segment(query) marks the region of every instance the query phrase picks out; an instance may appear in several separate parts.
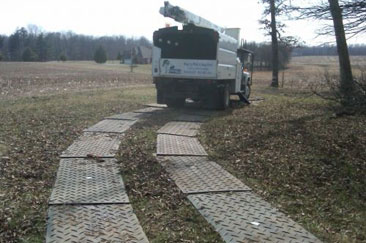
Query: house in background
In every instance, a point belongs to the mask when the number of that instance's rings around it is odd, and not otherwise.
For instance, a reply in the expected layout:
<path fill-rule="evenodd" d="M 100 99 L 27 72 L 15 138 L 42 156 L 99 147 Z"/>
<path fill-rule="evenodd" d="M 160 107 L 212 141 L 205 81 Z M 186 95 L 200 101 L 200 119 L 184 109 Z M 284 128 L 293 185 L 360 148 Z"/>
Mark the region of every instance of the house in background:
<path fill-rule="evenodd" d="M 121 63 L 127 64 L 131 64 L 131 60 L 133 60 L 133 64 L 150 64 L 152 61 L 152 49 L 144 46 L 138 46 L 126 51 L 124 51 L 122 61 L 121 59 Z"/>

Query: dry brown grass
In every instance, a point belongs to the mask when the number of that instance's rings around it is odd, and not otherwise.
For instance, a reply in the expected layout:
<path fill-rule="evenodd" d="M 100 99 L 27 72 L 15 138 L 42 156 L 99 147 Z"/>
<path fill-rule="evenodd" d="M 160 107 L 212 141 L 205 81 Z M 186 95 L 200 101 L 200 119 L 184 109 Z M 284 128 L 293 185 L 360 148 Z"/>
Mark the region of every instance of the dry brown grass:
<path fill-rule="evenodd" d="M 155 98 L 155 91 L 152 87 L 89 91 L 49 96 L 19 98 L 15 100 L 0 100 L 0 224 L 0 242 L 44 242 L 47 204 L 53 186 L 59 162 L 59 155 L 64 150 L 81 134 L 82 130 L 101 120 L 106 116 L 141 108 L 143 104 L 153 102 Z"/>
<path fill-rule="evenodd" d="M 308 57 L 293 57 L 288 69 L 281 71 L 279 77 L 279 83 L 281 87 L 295 91 L 310 90 L 316 85 L 320 83 L 324 80 L 324 76 L 326 72 L 332 74 L 338 74 L 339 70 L 338 58 L 334 56 L 310 56 Z M 259 71 L 254 73 L 255 87 L 261 86 L 265 87 L 270 85 L 271 75 L 272 75 L 270 71 Z M 351 57 L 352 66 L 354 75 L 357 76 L 361 74 L 361 71 L 366 71 L 366 57 L 362 56 L 357 57 Z"/>
<path fill-rule="evenodd" d="M 278 89 L 270 88 L 271 72 L 258 72 L 254 77 L 253 96 L 265 97 L 265 101 L 256 105 L 232 110 L 232 114 L 209 122 L 202 126 L 201 141 L 205 144 L 211 158 L 243 181 L 268 200 L 325 242 L 366 242 L 366 196 L 365 192 L 366 182 L 366 122 L 365 115 L 360 114 L 336 116 L 337 104 L 314 95 L 311 89 L 313 83 L 320 82 L 326 66 L 329 72 L 336 72 L 337 64 L 336 60 L 319 57 L 296 58 L 286 72 L 284 87 Z M 318 63 L 324 63 L 321 68 Z"/>
<path fill-rule="evenodd" d="M 155 100 L 155 90 L 152 86 L 148 66 L 135 69 L 136 73 L 130 74 L 127 66 L 119 65 L 98 65 L 90 62 L 6 63 L 0 62 L 0 85 L 1 89 L 0 102 L 0 230 L 0 242 L 44 242 L 47 203 L 54 181 L 59 161 L 58 155 L 87 127 L 109 115 L 136 109 Z"/>
<path fill-rule="evenodd" d="M 267 100 L 257 105 L 229 111 L 226 117 L 215 119 L 204 126 L 202 138 L 213 157 L 226 168 L 311 231 L 326 241 L 333 242 L 365 241 L 365 177 L 366 126 L 364 116 L 333 117 L 332 104 L 312 95 L 309 89 L 310 80 L 317 80 L 316 73 L 324 74 L 324 67 L 317 67 L 324 60 L 314 58 L 310 60 L 295 59 L 285 74 L 284 87 L 277 91 L 270 88 L 270 72 L 256 72 L 254 78 L 253 96 L 263 96 Z M 151 84 L 150 66 L 143 66 L 134 70 L 134 74 L 129 73 L 129 67 L 116 64 L 98 65 L 90 62 L 42 63 L 0 63 L 0 82 L 1 86 L 0 105 L 0 165 L 0 242 L 42 242 L 44 238 L 47 203 L 53 184 L 58 164 L 58 156 L 81 132 L 84 128 L 113 113 L 128 111 L 155 100 L 155 91 Z M 120 161 L 132 167 L 122 166 L 131 199 L 148 235 L 157 242 L 173 240 L 219 241 L 218 237 L 182 197 L 173 183 L 167 181 L 167 176 L 151 156 L 154 149 L 155 132 L 162 123 L 155 121 L 137 128 L 126 136 L 125 146 L 131 144 L 131 150 L 121 151 Z M 142 215 L 147 206 L 158 215 Z M 333 71 L 337 63 L 330 59 L 329 66 Z M 175 217 L 173 223 L 169 221 L 170 214 Z M 150 192 L 141 196 L 141 189 Z M 187 233 L 187 237 L 181 237 L 182 232 Z M 126 88 L 132 85 L 139 88 Z"/>
<path fill-rule="evenodd" d="M 134 69 L 134 73 L 130 73 L 129 66 L 112 63 L 102 64 L 97 64 L 93 62 L 84 61 L 82 62 L 48 62 L 44 63 L 4 62 L 0 62 L 0 98 L 8 98 L 18 96 L 29 96 L 46 95 L 58 93 L 70 93 L 70 92 L 104 88 L 112 88 L 129 86 L 152 84 L 151 71 L 151 65 L 141 65 Z"/>

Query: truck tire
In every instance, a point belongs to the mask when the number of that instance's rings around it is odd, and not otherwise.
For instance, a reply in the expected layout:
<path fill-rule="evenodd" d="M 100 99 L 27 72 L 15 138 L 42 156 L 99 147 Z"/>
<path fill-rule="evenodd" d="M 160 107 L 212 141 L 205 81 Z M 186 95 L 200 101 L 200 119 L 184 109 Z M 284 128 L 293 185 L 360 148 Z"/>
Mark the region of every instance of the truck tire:
<path fill-rule="evenodd" d="M 217 103 L 216 108 L 220 110 L 224 110 L 228 108 L 230 104 L 230 95 L 229 88 L 226 84 L 224 88 L 220 88 L 217 93 L 218 93 L 216 101 L 217 101 Z"/>
<path fill-rule="evenodd" d="M 164 94 L 162 89 L 157 89 L 157 103 L 160 104 L 165 104 Z"/>
<path fill-rule="evenodd" d="M 173 108 L 180 108 L 184 106 L 185 102 L 185 98 L 168 98 L 170 99 L 166 99 L 166 103 L 168 107 Z"/>

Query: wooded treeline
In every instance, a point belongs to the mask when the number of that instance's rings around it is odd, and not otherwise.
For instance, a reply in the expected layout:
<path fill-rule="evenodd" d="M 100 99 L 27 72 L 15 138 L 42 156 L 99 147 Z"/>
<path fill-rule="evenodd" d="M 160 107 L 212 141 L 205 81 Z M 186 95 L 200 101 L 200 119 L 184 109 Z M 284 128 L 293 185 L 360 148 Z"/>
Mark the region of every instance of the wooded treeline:
<path fill-rule="evenodd" d="M 337 47 L 334 45 L 323 45 L 321 46 L 304 46 L 300 48 L 296 48 L 293 52 L 293 56 L 333 56 L 338 55 L 337 51 Z M 365 56 L 366 54 L 366 45 L 362 44 L 356 44 L 352 45 L 349 45 L 348 50 L 349 48 L 349 54 L 352 56 Z"/>
<path fill-rule="evenodd" d="M 243 47 L 246 49 L 253 51 L 255 56 L 254 61 L 254 67 L 257 69 L 261 70 L 268 69 L 272 68 L 272 54 L 271 43 L 262 43 L 250 42 L 246 42 Z M 280 43 L 279 46 L 279 68 L 284 69 L 288 63 L 289 63 L 291 59 L 291 55 L 293 48 L 293 47 Z"/>
<path fill-rule="evenodd" d="M 61 57 L 66 57 L 67 60 L 93 60 L 95 50 L 100 46 L 103 46 L 107 53 L 108 58 L 113 60 L 117 58 L 118 53 L 123 53 L 124 51 L 140 45 L 144 46 L 151 47 L 151 42 L 143 37 L 138 39 L 128 38 L 124 36 L 112 36 L 96 37 L 77 34 L 70 32 L 42 32 L 35 28 L 25 28 L 23 27 L 18 29 L 12 34 L 10 36 L 0 35 L 0 60 L 7 61 L 50 61 L 64 59 Z"/>
<path fill-rule="evenodd" d="M 290 61 L 292 56 L 334 56 L 338 55 L 336 46 L 332 45 L 312 46 L 307 46 L 293 47 L 280 42 L 279 45 L 279 68 L 281 69 L 285 68 Z M 246 42 L 244 44 L 244 48 L 253 51 L 255 55 L 255 60 L 254 67 L 259 70 L 264 70 L 272 68 L 272 58 L 271 43 L 266 43 Z M 366 45 L 362 44 L 349 45 L 349 52 L 351 56 L 366 56 Z"/>
<path fill-rule="evenodd" d="M 142 45 L 142 46 L 151 47 L 151 42 L 147 39 L 143 37 L 137 39 L 127 38 L 123 36 L 112 36 L 96 37 L 77 34 L 70 32 L 63 33 L 59 32 L 39 32 L 36 27 L 30 28 L 23 27 L 15 31 L 12 35 L 8 36 L 0 35 L 0 60 L 7 61 L 41 61 L 66 60 L 93 60 L 95 52 L 99 46 L 103 46 L 109 59 L 116 60 L 118 55 L 127 51 L 134 47 Z M 337 55 L 336 46 L 331 45 L 313 46 L 304 46 L 295 48 L 285 43 L 279 42 L 279 66 L 281 69 L 286 67 L 292 56 L 320 56 Z M 261 70 L 272 68 L 272 60 L 271 43 L 246 42 L 243 47 L 250 50 L 255 53 L 255 67 Z M 358 45 L 349 45 L 349 51 L 351 55 L 366 55 L 366 45 Z"/>

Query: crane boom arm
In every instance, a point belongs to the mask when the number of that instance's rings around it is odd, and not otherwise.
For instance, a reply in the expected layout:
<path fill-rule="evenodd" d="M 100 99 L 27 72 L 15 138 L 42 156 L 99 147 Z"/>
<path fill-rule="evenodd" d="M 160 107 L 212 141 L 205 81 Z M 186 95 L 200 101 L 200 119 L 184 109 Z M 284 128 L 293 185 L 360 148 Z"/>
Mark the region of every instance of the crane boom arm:
<path fill-rule="evenodd" d="M 188 11 L 180 7 L 171 5 L 167 0 L 165 3 L 164 1 L 164 7 L 160 8 L 160 13 L 165 17 L 169 17 L 180 23 L 185 24 L 194 24 L 195 26 L 207 28 L 216 30 L 220 33 L 224 33 L 224 28 L 218 26 L 207 20 Z"/>

